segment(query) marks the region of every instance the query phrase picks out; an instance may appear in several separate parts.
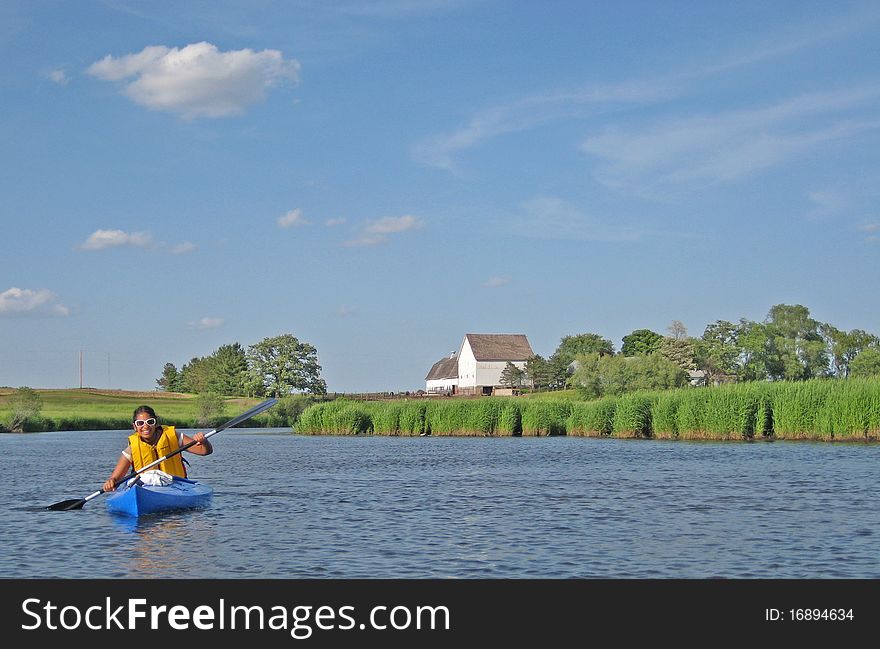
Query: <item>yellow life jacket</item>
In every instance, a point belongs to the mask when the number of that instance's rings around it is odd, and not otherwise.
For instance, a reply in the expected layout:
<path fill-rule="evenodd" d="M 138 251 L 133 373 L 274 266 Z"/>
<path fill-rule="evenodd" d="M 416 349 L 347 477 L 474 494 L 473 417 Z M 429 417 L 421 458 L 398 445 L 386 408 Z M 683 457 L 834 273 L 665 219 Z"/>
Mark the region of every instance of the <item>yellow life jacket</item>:
<path fill-rule="evenodd" d="M 131 450 L 133 470 L 137 471 L 154 461 L 179 449 L 176 431 L 175 427 L 162 425 L 162 432 L 155 446 L 143 441 L 138 432 L 128 436 Z M 172 475 L 185 478 L 187 474 L 180 452 L 178 454 L 165 460 L 154 467 Z"/>

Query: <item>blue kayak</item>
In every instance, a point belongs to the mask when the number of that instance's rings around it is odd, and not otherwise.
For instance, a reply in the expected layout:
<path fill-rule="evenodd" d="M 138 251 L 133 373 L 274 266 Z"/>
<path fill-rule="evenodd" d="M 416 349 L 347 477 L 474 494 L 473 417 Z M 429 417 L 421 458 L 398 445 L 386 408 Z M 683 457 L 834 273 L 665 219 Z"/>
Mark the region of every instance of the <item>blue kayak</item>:
<path fill-rule="evenodd" d="M 106 504 L 109 511 L 134 516 L 167 511 L 205 507 L 210 503 L 213 491 L 211 487 L 191 480 L 174 476 L 170 485 L 146 485 L 139 482 L 131 486 L 121 486 L 109 495 Z"/>

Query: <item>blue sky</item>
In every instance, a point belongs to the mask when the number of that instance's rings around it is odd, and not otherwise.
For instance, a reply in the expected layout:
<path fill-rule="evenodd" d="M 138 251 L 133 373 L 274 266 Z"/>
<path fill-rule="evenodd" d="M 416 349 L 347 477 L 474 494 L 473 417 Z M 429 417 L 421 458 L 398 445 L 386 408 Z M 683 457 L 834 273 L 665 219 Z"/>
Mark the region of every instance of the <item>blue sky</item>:
<path fill-rule="evenodd" d="M 247 346 L 286 332 L 314 345 L 330 391 L 415 390 L 435 360 L 458 348 L 464 333 L 525 333 L 535 352 L 549 357 L 563 336 L 594 331 L 621 347 L 621 337 L 640 327 L 663 333 L 677 319 L 696 337 L 714 320 L 762 320 L 774 303 L 804 304 L 819 321 L 880 334 L 880 163 L 880 5 L 874 2 L 496 2 L 488 0 L 236 2 L 4 1 L 0 5 L 0 85 L 2 263 L 0 267 L 0 386 L 79 387 L 81 351 L 85 386 L 151 390 L 167 361 L 178 366 L 234 341 Z"/>

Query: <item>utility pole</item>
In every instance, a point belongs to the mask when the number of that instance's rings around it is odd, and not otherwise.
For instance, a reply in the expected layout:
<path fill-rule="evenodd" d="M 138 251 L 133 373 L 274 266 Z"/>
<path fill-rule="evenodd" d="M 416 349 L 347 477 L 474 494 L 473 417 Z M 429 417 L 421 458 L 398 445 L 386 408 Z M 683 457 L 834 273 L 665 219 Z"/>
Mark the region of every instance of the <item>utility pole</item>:
<path fill-rule="evenodd" d="M 79 356 L 80 382 L 80 389 L 84 388 L 83 387 L 83 354 L 82 350 L 80 350 Z"/>

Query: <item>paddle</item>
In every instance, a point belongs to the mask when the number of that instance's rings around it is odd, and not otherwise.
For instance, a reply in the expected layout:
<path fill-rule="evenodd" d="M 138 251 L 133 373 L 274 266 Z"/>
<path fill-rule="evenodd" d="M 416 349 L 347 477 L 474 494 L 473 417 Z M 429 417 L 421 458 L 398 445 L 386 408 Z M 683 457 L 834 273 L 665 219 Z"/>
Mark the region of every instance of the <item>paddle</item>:
<path fill-rule="evenodd" d="M 241 423 L 277 404 L 277 399 L 271 398 L 261 403 L 222 425 L 205 434 L 206 439 L 226 429 Z M 44 509 L 57 511 L 81 509 L 88 501 L 104 493 L 103 488 L 81 499 L 69 499 L 50 505 Z M 122 484 L 139 474 L 173 456 L 178 454 L 196 444 L 196 440 L 184 445 L 173 452 L 169 453 L 146 465 L 139 470 L 132 472 L 120 480 L 117 484 Z"/>

